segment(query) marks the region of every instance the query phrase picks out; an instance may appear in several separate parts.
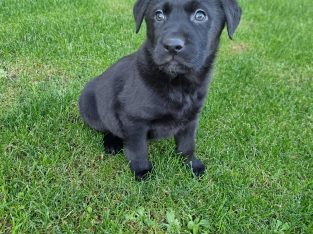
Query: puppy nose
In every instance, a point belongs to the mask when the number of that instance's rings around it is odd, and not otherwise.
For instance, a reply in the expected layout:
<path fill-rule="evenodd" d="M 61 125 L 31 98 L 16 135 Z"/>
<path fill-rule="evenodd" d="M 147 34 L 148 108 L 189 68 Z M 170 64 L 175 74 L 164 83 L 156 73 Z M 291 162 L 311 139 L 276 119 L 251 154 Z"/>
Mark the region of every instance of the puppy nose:
<path fill-rule="evenodd" d="M 172 53 L 176 54 L 182 51 L 185 45 L 184 41 L 182 39 L 176 38 L 168 38 L 170 39 L 166 39 L 163 44 L 165 49 L 169 52 Z"/>

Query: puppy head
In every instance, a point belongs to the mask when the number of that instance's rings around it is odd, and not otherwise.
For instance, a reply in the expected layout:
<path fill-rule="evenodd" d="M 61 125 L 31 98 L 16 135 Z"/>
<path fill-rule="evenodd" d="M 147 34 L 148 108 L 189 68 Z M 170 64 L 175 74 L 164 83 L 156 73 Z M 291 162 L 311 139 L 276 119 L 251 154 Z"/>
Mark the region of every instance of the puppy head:
<path fill-rule="evenodd" d="M 200 70 L 204 65 L 207 58 L 212 52 L 212 47 L 217 47 L 220 34 L 226 23 L 229 37 L 232 37 L 239 23 L 241 14 L 241 10 L 236 0 L 138 0 L 135 5 L 133 10 L 136 23 L 136 33 L 140 30 L 143 19 L 146 19 L 147 29 L 147 46 L 155 64 L 164 72 L 172 76 Z"/>

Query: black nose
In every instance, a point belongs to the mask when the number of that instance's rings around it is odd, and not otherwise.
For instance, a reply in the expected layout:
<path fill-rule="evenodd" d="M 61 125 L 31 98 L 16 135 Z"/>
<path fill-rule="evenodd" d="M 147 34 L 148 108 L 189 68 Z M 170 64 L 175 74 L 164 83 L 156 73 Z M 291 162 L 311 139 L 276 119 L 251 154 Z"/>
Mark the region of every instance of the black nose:
<path fill-rule="evenodd" d="M 176 38 L 171 38 L 164 40 L 164 44 L 163 42 L 164 47 L 168 52 L 176 54 L 182 51 L 185 45 L 184 41 L 182 39 Z"/>

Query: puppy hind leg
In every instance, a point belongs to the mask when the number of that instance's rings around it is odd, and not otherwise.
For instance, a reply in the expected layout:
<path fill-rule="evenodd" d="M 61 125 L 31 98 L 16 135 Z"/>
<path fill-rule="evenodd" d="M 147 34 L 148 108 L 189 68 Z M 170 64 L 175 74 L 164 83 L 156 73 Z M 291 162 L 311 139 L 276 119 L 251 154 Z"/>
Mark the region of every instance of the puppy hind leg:
<path fill-rule="evenodd" d="M 90 92 L 85 92 L 80 96 L 79 105 L 80 113 L 82 117 L 89 126 L 99 131 L 104 131 L 104 127 L 102 122 L 100 119 L 97 108 L 97 104 L 96 99 L 93 92 L 89 91 Z"/>
<path fill-rule="evenodd" d="M 110 154 L 116 154 L 120 152 L 123 148 L 123 140 L 120 138 L 114 135 L 110 132 L 106 133 L 104 133 L 103 140 L 104 149 L 105 153 Z"/>

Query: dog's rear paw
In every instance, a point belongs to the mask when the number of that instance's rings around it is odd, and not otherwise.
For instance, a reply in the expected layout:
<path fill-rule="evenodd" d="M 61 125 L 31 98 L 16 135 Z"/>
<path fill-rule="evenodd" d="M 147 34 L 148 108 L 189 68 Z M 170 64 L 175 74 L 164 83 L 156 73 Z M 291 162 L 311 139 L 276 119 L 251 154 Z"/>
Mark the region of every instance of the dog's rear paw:
<path fill-rule="evenodd" d="M 152 166 L 150 162 L 148 161 L 140 162 L 142 161 L 131 161 L 130 164 L 130 168 L 132 172 L 134 172 L 136 180 L 141 180 L 146 178 L 147 174 L 151 172 L 152 170 Z"/>
<path fill-rule="evenodd" d="M 103 141 L 105 153 L 110 154 L 116 154 L 120 152 L 123 148 L 123 140 L 120 138 L 115 136 L 111 133 L 107 133 L 109 134 L 104 135 Z"/>
<path fill-rule="evenodd" d="M 194 159 L 191 161 L 190 162 L 192 169 L 193 173 L 198 177 L 204 174 L 205 170 L 206 170 L 205 166 L 201 161 L 197 159 Z"/>

